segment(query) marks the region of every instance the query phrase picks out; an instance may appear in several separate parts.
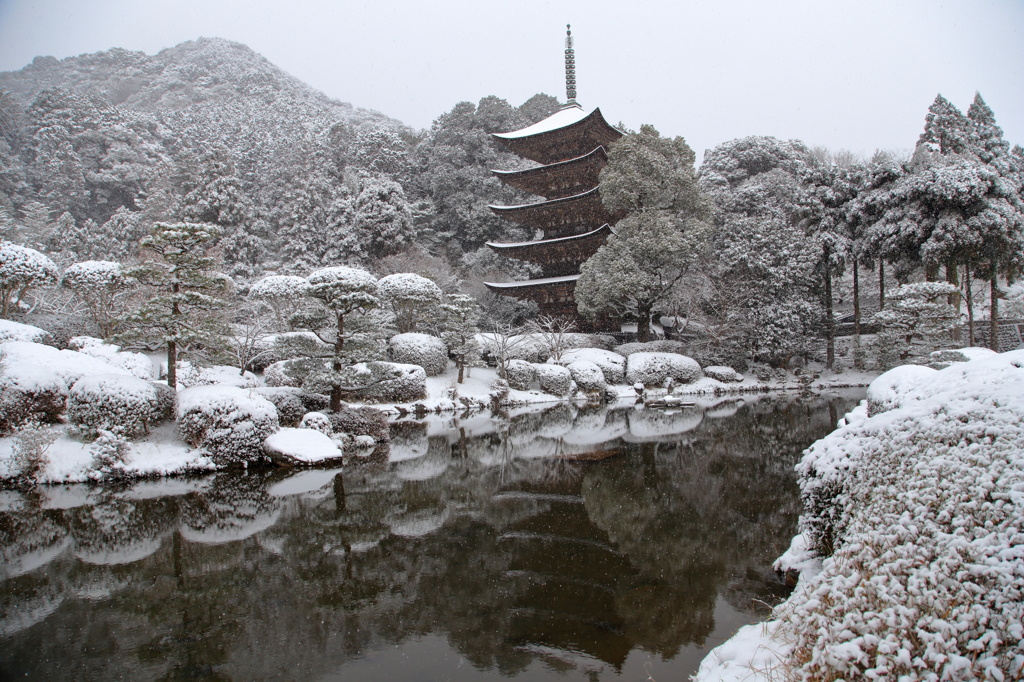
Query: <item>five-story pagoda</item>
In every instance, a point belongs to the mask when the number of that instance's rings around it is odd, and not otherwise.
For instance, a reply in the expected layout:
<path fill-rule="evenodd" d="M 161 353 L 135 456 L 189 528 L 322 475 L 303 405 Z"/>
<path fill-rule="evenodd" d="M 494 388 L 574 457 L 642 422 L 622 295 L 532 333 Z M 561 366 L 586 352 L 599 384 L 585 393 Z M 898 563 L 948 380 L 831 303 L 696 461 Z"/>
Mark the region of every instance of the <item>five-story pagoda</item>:
<path fill-rule="evenodd" d="M 611 233 L 611 226 L 622 216 L 610 213 L 603 205 L 598 192 L 599 173 L 607 163 L 607 145 L 621 137 L 622 133 L 607 123 L 598 108 L 587 113 L 576 101 L 575 64 L 571 31 L 567 25 L 565 57 L 567 102 L 560 110 L 542 121 L 517 131 L 494 134 L 511 152 L 542 165 L 524 170 L 493 172 L 507 184 L 542 197 L 542 201 L 515 206 L 489 206 L 496 214 L 540 232 L 539 239 L 517 243 L 487 243 L 490 248 L 506 257 L 538 264 L 543 276 L 537 279 L 506 283 L 484 283 L 494 293 L 537 302 L 540 314 L 576 321 L 582 328 L 586 326 L 577 313 L 574 292 L 581 265 L 597 251 Z"/>

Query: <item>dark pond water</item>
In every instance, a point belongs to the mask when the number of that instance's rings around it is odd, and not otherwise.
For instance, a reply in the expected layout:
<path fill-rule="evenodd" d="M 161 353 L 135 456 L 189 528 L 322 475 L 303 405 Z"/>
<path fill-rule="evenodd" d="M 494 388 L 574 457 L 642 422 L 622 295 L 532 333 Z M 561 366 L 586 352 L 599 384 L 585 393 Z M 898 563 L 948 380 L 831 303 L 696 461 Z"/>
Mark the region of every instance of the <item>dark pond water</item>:
<path fill-rule="evenodd" d="M 743 624 L 761 619 L 784 592 L 769 568 L 794 533 L 800 506 L 793 466 L 803 448 L 824 434 L 864 393 L 860 391 L 813 398 L 767 398 L 686 409 L 670 414 L 632 409 L 576 410 L 568 407 L 500 419 L 442 420 L 394 425 L 392 453 L 340 470 L 239 472 L 109 487 L 65 486 L 24 495 L 0 490 L 0 678 L 26 680 L 470 680 L 512 678 L 535 680 L 685 680 L 706 653 Z"/>

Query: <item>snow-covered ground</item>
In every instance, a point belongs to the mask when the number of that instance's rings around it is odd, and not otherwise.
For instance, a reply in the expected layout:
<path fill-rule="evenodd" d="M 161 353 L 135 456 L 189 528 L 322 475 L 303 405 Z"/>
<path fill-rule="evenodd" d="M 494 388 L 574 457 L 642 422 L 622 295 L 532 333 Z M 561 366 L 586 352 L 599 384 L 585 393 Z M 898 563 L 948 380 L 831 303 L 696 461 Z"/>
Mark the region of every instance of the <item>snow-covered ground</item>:
<path fill-rule="evenodd" d="M 801 578 L 793 595 L 775 610 L 772 622 L 742 628 L 734 638 L 709 653 L 695 678 L 700 682 L 841 679 L 942 680 L 1021 679 L 1024 663 L 1024 349 L 1000 354 L 978 351 L 966 354 L 973 359 L 939 370 L 897 368 L 879 377 L 869 388 L 868 399 L 841 421 L 838 429 L 808 449 L 799 467 L 806 509 L 801 519 L 801 533 L 776 567 L 801 570 Z"/>

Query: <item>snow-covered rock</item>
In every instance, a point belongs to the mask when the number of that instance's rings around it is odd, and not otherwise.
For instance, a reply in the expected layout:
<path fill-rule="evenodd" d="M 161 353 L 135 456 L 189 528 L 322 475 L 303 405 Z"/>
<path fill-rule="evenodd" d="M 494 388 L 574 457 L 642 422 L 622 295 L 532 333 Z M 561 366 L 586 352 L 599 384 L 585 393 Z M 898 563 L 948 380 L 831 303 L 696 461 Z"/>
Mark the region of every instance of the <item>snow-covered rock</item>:
<path fill-rule="evenodd" d="M 82 378 L 73 385 L 69 393 L 67 413 L 69 421 L 90 435 L 94 435 L 100 430 L 116 431 L 125 437 L 130 438 L 146 433 L 149 423 L 159 418 L 159 404 L 157 390 L 152 383 L 134 376 L 116 375 L 95 375 Z"/>
<path fill-rule="evenodd" d="M 682 383 L 691 383 L 702 376 L 701 369 L 698 363 L 690 357 L 673 353 L 651 352 L 637 352 L 629 355 L 627 359 L 626 382 L 630 384 L 642 383 L 646 386 L 662 385 L 669 376 L 675 381 Z"/>
<path fill-rule="evenodd" d="M 541 391 L 557 396 L 567 396 L 573 393 L 575 386 L 571 371 L 567 368 L 559 365 L 547 364 L 534 364 Z"/>
<path fill-rule="evenodd" d="M 417 365 L 423 368 L 428 376 L 437 376 L 443 374 L 448 366 L 448 348 L 440 338 L 420 333 L 406 333 L 396 335 L 389 340 L 388 351 L 391 358 L 395 363 Z"/>
<path fill-rule="evenodd" d="M 742 382 L 745 378 L 731 367 L 725 366 L 708 366 L 703 369 L 704 375 L 711 378 L 725 383 Z"/>
<path fill-rule="evenodd" d="M 0 343 L 11 341 L 18 341 L 45 344 L 53 344 L 53 339 L 49 332 L 35 326 L 24 324 L 9 320 L 0 319 Z"/>
<path fill-rule="evenodd" d="M 289 466 L 319 464 L 340 458 L 343 453 L 329 436 L 317 430 L 305 428 L 291 428 L 285 427 L 268 437 L 264 443 L 264 450 L 271 460 L 279 464 Z"/>
<path fill-rule="evenodd" d="M 516 390 L 526 391 L 529 390 L 537 379 L 537 371 L 534 365 L 524 360 L 513 359 L 508 362 L 506 366 L 506 377 L 509 387 Z"/>
<path fill-rule="evenodd" d="M 595 363 L 588 360 L 579 359 L 568 364 L 567 367 L 573 379 L 579 388 L 585 391 L 603 391 L 606 387 L 606 383 L 602 369 Z"/>
<path fill-rule="evenodd" d="M 583 360 L 594 363 L 601 369 L 606 383 L 611 384 L 621 384 L 625 378 L 626 357 L 612 351 L 595 348 L 583 348 L 566 351 L 559 360 L 559 364 L 567 365 L 578 360 Z"/>
<path fill-rule="evenodd" d="M 215 462 L 221 465 L 254 461 L 264 456 L 262 446 L 265 439 L 279 428 L 277 411 L 273 404 L 264 398 L 249 391 L 235 387 L 212 385 L 185 389 L 178 393 L 177 415 L 179 432 L 183 440 L 194 447 L 203 447 Z"/>

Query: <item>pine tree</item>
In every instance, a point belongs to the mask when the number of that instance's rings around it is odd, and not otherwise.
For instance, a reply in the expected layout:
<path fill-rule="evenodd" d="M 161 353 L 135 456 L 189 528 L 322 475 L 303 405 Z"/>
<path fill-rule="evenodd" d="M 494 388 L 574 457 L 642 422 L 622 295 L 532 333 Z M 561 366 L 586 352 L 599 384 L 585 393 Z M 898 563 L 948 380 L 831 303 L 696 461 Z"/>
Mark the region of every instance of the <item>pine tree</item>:
<path fill-rule="evenodd" d="M 214 245 L 220 233 L 214 225 L 189 223 L 158 223 L 151 234 L 141 240 L 140 245 L 144 253 L 152 257 L 139 265 L 128 269 L 123 273 L 150 289 L 153 295 L 136 309 L 121 319 L 127 330 L 117 337 L 124 341 L 155 340 L 167 346 L 168 384 L 173 388 L 177 387 L 177 362 L 179 351 L 194 350 L 193 346 L 209 349 L 221 346 L 224 327 L 216 312 L 225 307 L 226 302 L 217 296 L 229 290 L 230 280 L 212 270 L 216 260 L 206 254 Z"/>
<path fill-rule="evenodd" d="M 480 349 L 475 335 L 479 333 L 478 323 L 480 316 L 480 307 L 472 297 L 464 294 L 454 294 L 449 296 L 447 302 L 439 305 L 444 315 L 444 331 L 442 336 L 458 369 L 457 383 L 463 383 L 465 368 L 471 366 L 479 357 Z"/>

